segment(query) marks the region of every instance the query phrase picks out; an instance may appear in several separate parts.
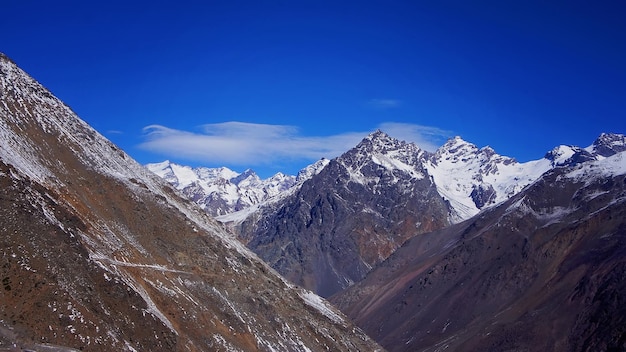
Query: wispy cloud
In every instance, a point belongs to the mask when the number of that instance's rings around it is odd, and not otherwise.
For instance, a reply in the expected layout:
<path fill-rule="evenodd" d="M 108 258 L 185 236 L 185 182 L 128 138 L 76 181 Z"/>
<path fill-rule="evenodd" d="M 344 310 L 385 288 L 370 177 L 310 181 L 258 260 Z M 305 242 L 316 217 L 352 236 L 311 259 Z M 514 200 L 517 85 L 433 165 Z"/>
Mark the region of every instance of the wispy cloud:
<path fill-rule="evenodd" d="M 379 109 L 392 109 L 397 108 L 401 106 L 401 101 L 396 99 L 371 99 L 368 103 L 369 106 Z"/>
<path fill-rule="evenodd" d="M 353 147 L 371 131 L 349 132 L 328 136 L 303 136 L 296 126 L 246 123 L 242 122 L 226 122 L 222 123 L 202 125 L 196 132 L 173 129 L 160 125 L 151 125 L 144 128 L 145 141 L 140 144 L 140 148 L 171 158 L 180 158 L 215 165 L 236 165 L 247 166 L 270 165 L 287 161 L 304 160 L 314 161 L 323 157 L 330 158 L 336 157 Z M 395 138 L 413 142 L 427 150 L 435 150 L 442 138 L 449 136 L 450 132 L 431 127 L 410 124 L 392 123 L 384 123 L 378 127 Z"/>

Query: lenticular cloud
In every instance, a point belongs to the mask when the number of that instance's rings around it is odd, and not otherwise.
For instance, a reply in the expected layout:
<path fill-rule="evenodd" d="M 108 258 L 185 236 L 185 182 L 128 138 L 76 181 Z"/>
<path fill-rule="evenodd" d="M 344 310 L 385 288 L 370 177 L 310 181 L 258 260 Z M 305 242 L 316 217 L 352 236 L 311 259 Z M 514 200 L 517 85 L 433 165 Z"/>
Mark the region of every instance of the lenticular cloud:
<path fill-rule="evenodd" d="M 198 131 L 187 131 L 169 128 L 161 125 L 151 125 L 144 128 L 144 142 L 140 144 L 140 148 L 167 157 L 181 158 L 211 164 L 223 164 L 248 166 L 267 165 L 286 160 L 316 160 L 322 158 L 333 158 L 355 146 L 369 132 L 350 132 L 328 136 L 303 136 L 296 126 L 261 124 L 238 122 L 226 122 L 199 126 Z M 432 142 L 434 136 L 440 137 L 447 132 L 435 128 L 409 124 L 387 123 L 380 126 L 386 132 L 399 138 L 415 142 L 426 150 L 437 148 Z"/>

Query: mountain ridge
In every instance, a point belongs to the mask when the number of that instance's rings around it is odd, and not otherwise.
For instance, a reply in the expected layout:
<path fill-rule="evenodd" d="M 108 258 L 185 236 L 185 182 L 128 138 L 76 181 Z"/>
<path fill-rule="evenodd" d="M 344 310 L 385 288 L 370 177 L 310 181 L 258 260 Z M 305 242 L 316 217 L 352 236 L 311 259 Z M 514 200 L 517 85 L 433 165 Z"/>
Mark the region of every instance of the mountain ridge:
<path fill-rule="evenodd" d="M 482 208 L 499 203 L 507 199 L 535 180 L 542 174 L 552 168 L 597 159 L 614 150 L 622 151 L 626 146 L 625 135 L 614 133 L 602 133 L 592 144 L 585 148 L 569 145 L 560 145 L 547 152 L 543 158 L 520 163 L 515 158 L 499 155 L 490 145 L 480 148 L 458 136 L 451 138 L 433 153 L 422 150 L 412 143 L 405 143 L 412 146 L 412 150 L 403 152 L 416 158 L 408 164 L 420 164 L 434 180 L 439 192 L 452 206 L 450 217 L 451 222 L 462 221 L 478 213 Z M 245 203 L 238 203 L 239 208 L 234 207 L 215 213 L 203 200 L 207 189 L 194 192 L 192 187 L 185 193 L 204 207 L 212 214 L 228 222 L 231 217 L 227 215 L 254 205 L 259 205 L 296 184 L 300 184 L 320 171 L 319 164 L 328 159 L 323 159 L 307 167 L 317 170 L 306 178 L 301 178 L 301 170 L 294 183 L 289 182 L 279 190 L 271 192 L 263 191 L 265 184 L 256 188 L 255 192 L 268 195 Z M 355 148 L 365 141 L 372 141 L 363 151 L 364 155 L 374 151 L 384 156 L 388 147 L 393 144 L 392 140 L 400 141 L 388 135 L 383 130 L 376 130 L 365 137 Z M 377 162 L 388 163 L 388 167 L 411 173 L 416 177 L 425 177 L 421 173 L 401 163 L 394 163 L 394 158 L 383 157 Z M 168 181 L 181 189 L 178 178 Z M 147 164 L 148 168 L 158 169 L 157 164 Z M 283 176 L 279 173 L 263 181 L 266 182 L 277 176 Z M 212 190 L 215 196 L 220 198 L 219 191 Z M 360 176 L 356 172 L 353 176 L 357 180 Z M 243 214 L 232 218 L 242 219 Z M 287 179 L 292 180 L 293 176 L 286 175 Z M 230 196 L 221 196 L 221 198 L 233 198 Z M 159 174 L 163 171 L 153 170 Z"/>

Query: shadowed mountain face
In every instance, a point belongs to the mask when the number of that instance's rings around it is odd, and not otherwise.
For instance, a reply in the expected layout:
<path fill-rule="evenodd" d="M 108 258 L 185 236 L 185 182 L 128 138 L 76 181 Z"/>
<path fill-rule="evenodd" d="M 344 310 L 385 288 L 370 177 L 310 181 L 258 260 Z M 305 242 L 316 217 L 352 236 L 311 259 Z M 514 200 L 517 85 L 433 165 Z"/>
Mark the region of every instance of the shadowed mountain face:
<path fill-rule="evenodd" d="M 257 351 L 282 350 L 378 350 L 378 346 L 323 300 L 311 293 L 288 284 L 199 208 L 181 197 L 170 186 L 139 165 L 77 117 L 67 107 L 0 53 L 0 348 L 41 349 L 103 351 L 215 351 L 234 350 Z"/>
<path fill-rule="evenodd" d="M 414 237 L 382 264 L 370 272 L 364 280 L 331 298 L 333 302 L 375 339 L 390 351 L 512 351 L 569 351 L 626 350 L 626 162 L 624 152 L 603 159 L 554 169 L 521 193 L 499 206 L 485 211 L 469 220 L 442 230 Z"/>
<path fill-rule="evenodd" d="M 424 153 L 414 145 L 398 141 L 379 131 L 365 138 L 356 148 L 333 160 L 316 175 L 306 182 L 295 192 L 279 202 L 263 208 L 240 225 L 241 236 L 252 250 L 288 279 L 323 296 L 332 295 L 364 277 L 371 267 L 381 262 L 411 236 L 448 226 L 448 210 L 447 205 L 421 166 L 420 159 Z"/>

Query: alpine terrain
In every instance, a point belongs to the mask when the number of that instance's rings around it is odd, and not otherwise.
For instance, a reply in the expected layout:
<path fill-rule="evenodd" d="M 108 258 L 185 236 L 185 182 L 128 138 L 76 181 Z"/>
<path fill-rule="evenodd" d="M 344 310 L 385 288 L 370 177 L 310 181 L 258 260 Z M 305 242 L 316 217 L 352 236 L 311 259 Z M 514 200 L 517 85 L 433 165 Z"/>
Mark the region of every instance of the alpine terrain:
<path fill-rule="evenodd" d="M 241 211 L 217 217 L 237 230 L 244 243 L 290 280 L 327 297 L 389 351 L 487 350 L 492 351 L 565 351 L 626 350 L 626 144 L 624 134 L 602 134 L 588 148 L 561 145 L 546 153 L 542 159 L 523 163 L 498 154 L 489 147 L 480 148 L 455 136 L 432 154 L 376 130 L 350 151 L 330 161 L 310 178 L 265 201 Z"/>
<path fill-rule="evenodd" d="M 551 169 L 522 191 L 499 205 L 492 207 L 465 221 L 427 234 L 414 236 L 357 284 L 334 296 L 331 300 L 389 351 L 626 351 L 626 163 L 626 140 L 623 135 L 602 134 L 589 148 L 560 147 L 547 154 L 547 160 L 560 165 Z"/>
<path fill-rule="evenodd" d="M 140 165 L 81 120 L 64 104 L 20 69 L 4 55 L 0 55 L 0 349 L 18 350 L 155 351 L 373 351 L 381 348 L 325 301 L 309 291 L 293 286 L 260 260 L 198 206 L 184 198 L 175 189 Z"/>
<path fill-rule="evenodd" d="M 453 138 L 433 153 L 422 150 L 414 144 L 400 141 L 379 130 L 364 138 L 356 147 L 330 162 L 307 180 L 272 198 L 247 209 L 218 217 L 237 232 L 245 244 L 288 279 L 323 296 L 330 296 L 360 280 L 375 266 L 385 259 L 411 237 L 443 228 L 471 218 L 483 210 L 506 201 L 551 169 L 586 160 L 595 160 L 604 156 L 595 149 L 598 145 L 611 144 L 602 140 L 612 138 L 623 145 L 623 135 L 602 135 L 594 145 L 584 149 L 571 146 L 559 146 L 539 160 L 521 163 L 511 158 L 499 155 L 489 147 L 480 148 L 458 137 Z"/>

